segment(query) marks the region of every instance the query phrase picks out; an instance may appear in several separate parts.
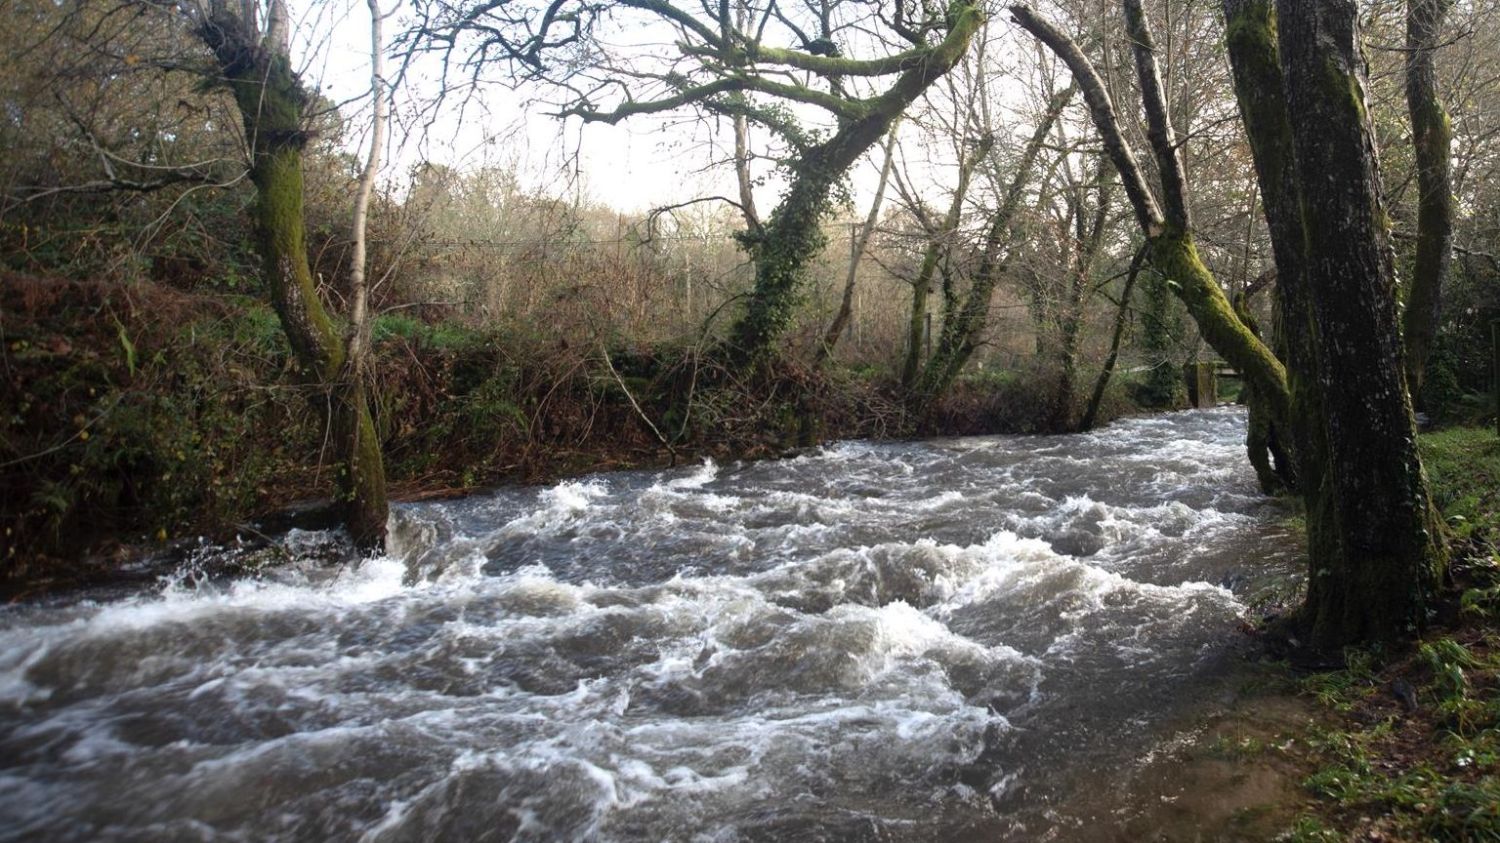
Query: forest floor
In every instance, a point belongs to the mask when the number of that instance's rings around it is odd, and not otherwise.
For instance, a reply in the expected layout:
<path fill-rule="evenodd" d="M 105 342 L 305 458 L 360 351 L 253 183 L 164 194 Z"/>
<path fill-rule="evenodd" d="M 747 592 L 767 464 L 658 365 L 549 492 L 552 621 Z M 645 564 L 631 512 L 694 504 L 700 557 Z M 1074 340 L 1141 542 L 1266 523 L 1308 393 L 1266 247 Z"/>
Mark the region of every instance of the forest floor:
<path fill-rule="evenodd" d="M 1447 600 L 1434 624 L 1414 647 L 1402 653 L 1349 652 L 1344 669 L 1300 678 L 1300 692 L 1316 701 L 1328 720 L 1302 733 L 1294 748 L 1312 770 L 1301 784 L 1312 800 L 1288 836 L 1295 841 L 1500 840 L 1500 552 L 1500 442 L 1493 429 L 1453 428 L 1421 436 L 1422 450 L 1434 497 L 1449 526 L 1455 555 Z"/>

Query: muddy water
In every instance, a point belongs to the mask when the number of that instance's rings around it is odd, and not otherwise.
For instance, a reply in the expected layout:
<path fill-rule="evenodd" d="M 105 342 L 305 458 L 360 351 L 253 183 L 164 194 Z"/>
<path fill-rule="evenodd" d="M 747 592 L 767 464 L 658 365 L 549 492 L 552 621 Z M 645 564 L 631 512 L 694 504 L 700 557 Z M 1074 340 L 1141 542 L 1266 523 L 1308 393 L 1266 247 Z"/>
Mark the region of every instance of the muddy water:
<path fill-rule="evenodd" d="M 283 546 L 295 561 L 242 577 L 207 574 L 235 550 L 204 548 L 199 562 L 150 593 L 0 611 L 0 840 L 899 840 L 1067 838 L 1070 798 L 1151 751 L 1235 659 L 1235 627 L 1249 591 L 1294 571 L 1296 548 L 1256 489 L 1242 456 L 1243 414 L 1231 409 L 1125 421 L 1088 436 L 1050 438 L 990 437 L 897 444 L 840 444 L 791 460 L 612 475 L 399 509 L 390 556 L 343 567 L 323 564 L 332 535 L 293 532 Z"/>

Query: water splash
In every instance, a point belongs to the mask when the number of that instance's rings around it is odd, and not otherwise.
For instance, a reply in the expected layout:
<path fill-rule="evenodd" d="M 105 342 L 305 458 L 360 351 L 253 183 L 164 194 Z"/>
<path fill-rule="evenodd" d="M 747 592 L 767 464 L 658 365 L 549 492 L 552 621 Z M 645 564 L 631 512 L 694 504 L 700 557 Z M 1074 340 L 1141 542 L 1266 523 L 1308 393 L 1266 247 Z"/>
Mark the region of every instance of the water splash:
<path fill-rule="evenodd" d="M 213 576 L 214 548 L 155 592 L 118 600 L 0 609 L 0 839 L 538 839 L 1031 838 L 1047 827 L 1047 804 L 1066 795 L 1070 770 L 1116 764 L 1149 747 L 1152 727 L 1221 659 L 1241 605 L 1217 583 L 1227 574 L 1289 571 L 1296 552 L 1259 497 L 1240 453 L 1243 415 L 1225 410 L 1128 421 L 1082 437 L 991 437 L 906 444 L 840 443 L 791 460 L 620 474 L 397 509 L 389 555 L 347 568 L 326 564 L 331 534 L 291 534 L 284 549 L 298 561 L 240 577 Z"/>

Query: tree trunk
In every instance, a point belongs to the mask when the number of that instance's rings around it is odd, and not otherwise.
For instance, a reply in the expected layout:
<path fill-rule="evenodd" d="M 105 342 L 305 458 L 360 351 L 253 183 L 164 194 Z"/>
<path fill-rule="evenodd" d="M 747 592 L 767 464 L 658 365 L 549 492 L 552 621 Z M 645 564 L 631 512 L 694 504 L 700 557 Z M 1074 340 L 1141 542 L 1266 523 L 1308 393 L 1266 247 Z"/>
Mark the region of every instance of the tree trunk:
<path fill-rule="evenodd" d="M 1263 210 L 1270 231 L 1277 278 L 1275 291 L 1276 345 L 1286 362 L 1292 414 L 1284 428 L 1272 421 L 1268 434 L 1291 450 L 1290 471 L 1280 472 L 1280 479 L 1302 494 L 1307 512 L 1310 554 L 1315 569 L 1338 553 L 1332 525 L 1319 517 L 1330 511 L 1330 490 L 1323 482 L 1324 428 L 1320 395 L 1317 388 L 1318 361 L 1315 348 L 1310 295 L 1303 271 L 1304 232 L 1290 117 L 1287 107 L 1276 33 L 1274 0 L 1224 0 L 1227 51 L 1234 79 L 1237 99 L 1253 154 Z"/>
<path fill-rule="evenodd" d="M 924 338 L 928 338 L 929 324 L 927 303 L 939 263 L 950 255 L 974 170 L 989 154 L 995 141 L 992 134 L 986 134 L 966 160 L 960 164 L 959 179 L 948 210 L 939 229 L 930 234 L 913 288 L 907 350 L 901 374 L 901 382 L 908 391 L 913 387 L 922 364 Z M 945 320 L 950 309 L 944 308 Z"/>
<path fill-rule="evenodd" d="M 1247 453 L 1262 491 L 1268 495 L 1278 495 L 1289 486 L 1289 461 L 1283 449 L 1282 439 L 1266 405 L 1255 392 L 1254 384 L 1247 381 L 1241 390 L 1240 401 L 1248 407 L 1248 417 L 1246 443 Z M 1244 292 L 1236 294 L 1234 305 L 1241 321 L 1258 337 L 1261 333 L 1250 309 L 1250 296 Z"/>
<path fill-rule="evenodd" d="M 1441 293 L 1451 269 L 1454 212 L 1450 168 L 1452 128 L 1449 116 L 1437 94 L 1435 56 L 1443 22 L 1453 0 L 1407 0 L 1406 96 L 1411 123 L 1419 192 L 1415 262 L 1403 321 L 1407 385 L 1413 401 L 1420 403 L 1427 361 L 1436 332 L 1441 308 Z"/>
<path fill-rule="evenodd" d="M 341 444 L 336 475 L 338 498 L 344 507 L 344 522 L 357 546 L 365 550 L 379 549 L 384 543 L 387 510 L 382 459 L 362 380 L 340 383 L 347 359 L 346 345 L 318 296 L 306 250 L 302 158 L 307 135 L 302 125 L 302 108 L 306 95 L 290 65 L 284 38 L 285 7 L 278 1 L 271 4 L 264 38 L 225 4 L 215 3 L 215 13 L 199 33 L 214 54 L 233 93 L 251 146 L 251 179 L 257 190 L 253 213 L 265 280 L 304 381 L 324 388 L 326 398 L 320 403 L 335 441 Z"/>
<path fill-rule="evenodd" d="M 1167 204 L 1165 216 L 1142 175 L 1140 167 L 1121 130 L 1113 104 L 1097 71 L 1074 41 L 1025 5 L 1009 6 L 1017 23 L 1037 37 L 1067 64 L 1082 92 L 1105 148 L 1121 178 L 1141 230 L 1148 240 L 1151 265 L 1168 280 L 1194 320 L 1206 342 L 1249 381 L 1254 381 L 1277 422 L 1287 421 L 1291 402 L 1284 368 L 1276 356 L 1237 319 L 1227 298 L 1198 255 L 1193 241 L 1176 140 L 1166 119 L 1152 42 L 1137 0 L 1124 0 L 1127 28 L 1131 34 L 1151 142 Z"/>
<path fill-rule="evenodd" d="M 1173 295 L 1169 281 L 1160 272 L 1152 270 L 1144 280 L 1143 305 L 1141 317 L 1140 347 L 1146 354 L 1149 367 L 1138 396 L 1143 406 L 1156 409 L 1177 409 L 1186 402 L 1185 384 L 1173 359 L 1174 353 L 1182 338 L 1180 319 L 1173 306 Z M 1149 255 L 1150 243 L 1145 252 Z"/>
<path fill-rule="evenodd" d="M 1446 555 L 1417 452 L 1415 424 L 1404 383 L 1386 218 L 1380 199 L 1377 157 L 1365 99 L 1365 73 L 1357 32 L 1357 8 L 1353 0 L 1277 0 L 1278 27 L 1289 114 L 1300 115 L 1291 127 L 1303 215 L 1305 275 L 1314 321 L 1326 443 L 1325 481 L 1329 486 L 1326 517 L 1336 526 L 1337 554 L 1314 564 L 1304 616 L 1312 646 L 1330 651 L 1352 643 L 1407 639 L 1425 626 L 1431 592 L 1437 587 Z"/>
<path fill-rule="evenodd" d="M 1128 317 L 1132 292 L 1143 263 L 1146 249 L 1142 247 L 1136 253 L 1130 265 L 1122 291 L 1111 338 L 1110 347 L 1093 389 L 1086 409 L 1079 424 L 1079 431 L 1087 431 L 1094 428 L 1103 399 L 1117 362 L 1124 332 Z"/>
<path fill-rule="evenodd" d="M 1057 431 L 1073 431 L 1078 375 L 1078 351 L 1084 318 L 1084 305 L 1095 260 L 1102 246 L 1111 206 L 1111 195 L 1107 177 L 1109 165 L 1107 159 L 1100 158 L 1098 171 L 1092 182 L 1098 193 L 1091 219 L 1085 212 L 1084 196 L 1085 188 L 1077 187 L 1073 213 L 1075 248 L 1069 271 L 1068 287 L 1061 309 L 1059 323 L 1060 335 L 1057 349 L 1059 376 L 1048 426 Z"/>
<path fill-rule="evenodd" d="M 346 333 L 346 361 L 340 373 L 338 417 L 339 439 L 344 457 L 340 485 L 346 496 L 346 527 L 361 547 L 383 549 L 388 511 L 384 466 L 378 437 L 368 405 L 371 323 L 366 242 L 369 204 L 380 168 L 388 117 L 386 84 L 383 75 L 383 17 L 378 0 L 366 0 L 371 18 L 371 86 L 372 108 L 370 149 L 358 188 L 352 224 L 350 315 Z"/>
<path fill-rule="evenodd" d="M 821 227 L 829 207 L 832 188 L 849 168 L 885 134 L 908 106 L 960 61 L 984 17 L 978 6 L 956 2 L 949 34 L 920 64 L 903 72 L 887 92 L 865 103 L 862 116 L 843 124 L 831 138 L 809 149 L 791 165 L 792 184 L 784 200 L 758 232 L 751 232 L 746 240 L 756 268 L 755 283 L 743 314 L 730 329 L 729 357 L 735 364 L 746 365 L 766 359 L 790 323 L 801 298 L 806 266 L 827 244 Z"/>
<path fill-rule="evenodd" d="M 1285 369 L 1268 347 L 1238 319 L 1219 285 L 1202 261 L 1189 234 L 1170 228 L 1152 241 L 1149 254 L 1153 267 L 1173 283 L 1173 290 L 1196 322 L 1203 339 L 1263 395 L 1272 418 L 1280 422 L 1290 417 L 1290 398 L 1287 391 Z"/>
<path fill-rule="evenodd" d="M 969 360 L 980 342 L 987 323 L 990 304 L 994 289 L 1005 266 L 1001 253 L 1007 246 L 1011 226 L 1047 135 L 1076 91 L 1071 87 L 1052 97 L 1044 114 L 1023 152 L 1022 157 L 988 229 L 979 267 L 975 272 L 969 291 L 962 304 L 946 309 L 938 341 L 912 392 L 912 405 L 918 414 L 948 388 Z"/>
<path fill-rule="evenodd" d="M 883 159 L 876 192 L 865 221 L 855 237 L 851 250 L 849 267 L 839 309 L 826 332 L 815 356 L 816 361 L 820 366 L 831 354 L 853 313 L 853 300 L 857 282 L 857 274 L 859 263 L 877 226 L 885 192 L 893 164 L 893 155 L 899 119 L 887 134 L 887 140 L 883 148 Z"/>

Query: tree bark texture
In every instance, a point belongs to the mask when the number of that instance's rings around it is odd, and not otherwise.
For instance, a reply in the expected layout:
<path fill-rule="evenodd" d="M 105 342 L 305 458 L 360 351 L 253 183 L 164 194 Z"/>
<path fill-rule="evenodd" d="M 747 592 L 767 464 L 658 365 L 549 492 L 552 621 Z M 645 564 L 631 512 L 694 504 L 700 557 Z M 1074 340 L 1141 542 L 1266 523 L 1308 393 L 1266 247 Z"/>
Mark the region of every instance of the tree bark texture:
<path fill-rule="evenodd" d="M 1302 494 L 1307 514 L 1311 560 L 1332 559 L 1338 552 L 1334 525 L 1319 515 L 1331 511 L 1330 488 L 1323 484 L 1325 440 L 1310 294 L 1303 270 L 1304 233 L 1291 124 L 1280 61 L 1274 0 L 1223 0 L 1227 49 L 1239 107 L 1254 159 L 1263 212 L 1268 225 L 1276 271 L 1275 303 L 1276 345 L 1286 363 L 1292 410 L 1286 435 L 1276 438 L 1291 449 L 1291 472 L 1283 472 L 1282 479 Z"/>
<path fill-rule="evenodd" d="M 1326 444 L 1326 482 L 1330 487 L 1328 516 L 1337 527 L 1338 554 L 1314 562 L 1306 610 L 1311 645 L 1331 650 L 1351 643 L 1406 639 L 1424 627 L 1429 600 L 1444 567 L 1445 551 L 1417 452 L 1415 423 L 1404 383 L 1386 219 L 1379 192 L 1378 161 L 1365 97 L 1365 71 L 1359 45 L 1357 7 L 1353 0 L 1277 0 L 1277 19 L 1289 114 L 1300 116 L 1291 126 L 1303 217 L 1304 270 L 1315 327 Z"/>
<path fill-rule="evenodd" d="M 1437 92 L 1435 55 L 1444 20 L 1453 0 L 1408 0 L 1405 91 L 1411 124 L 1419 193 L 1415 260 L 1403 320 L 1407 385 L 1413 401 L 1420 403 L 1426 367 L 1440 316 L 1442 290 L 1451 271 L 1454 211 L 1451 159 L 1452 128 L 1450 118 Z"/>
<path fill-rule="evenodd" d="M 1255 393 L 1253 383 L 1245 382 L 1239 400 L 1247 406 L 1248 416 L 1246 443 L 1248 457 L 1256 474 L 1258 483 L 1263 492 L 1268 495 L 1277 495 L 1290 485 L 1278 467 L 1287 465 L 1287 460 L 1282 450 L 1281 440 L 1283 436 L 1277 429 L 1265 404 Z M 1261 334 L 1250 310 L 1250 297 L 1241 291 L 1234 299 L 1235 309 L 1241 320 L 1256 334 Z"/>

